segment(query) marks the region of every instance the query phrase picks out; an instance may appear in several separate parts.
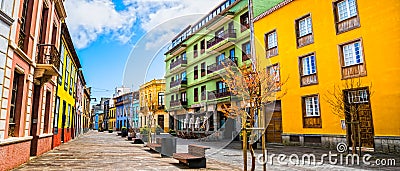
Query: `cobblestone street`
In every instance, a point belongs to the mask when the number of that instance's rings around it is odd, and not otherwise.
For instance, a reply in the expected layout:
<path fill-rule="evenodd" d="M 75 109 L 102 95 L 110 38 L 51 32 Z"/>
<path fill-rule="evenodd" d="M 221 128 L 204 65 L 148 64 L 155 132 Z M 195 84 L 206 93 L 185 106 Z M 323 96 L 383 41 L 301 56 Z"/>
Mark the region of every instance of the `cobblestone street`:
<path fill-rule="evenodd" d="M 144 148 L 142 144 L 131 144 L 131 141 L 127 141 L 114 133 L 100 133 L 96 131 L 90 131 L 90 132 L 74 140 L 64 144 L 48 152 L 37 158 L 32 159 L 27 163 L 15 169 L 16 170 L 82 170 L 178 170 L 187 168 L 186 166 L 178 164 L 178 161 L 172 158 L 161 158 L 159 154 L 150 153 Z M 202 170 L 239 170 L 241 169 L 235 166 L 233 167 L 228 164 L 219 162 L 208 158 L 207 163 L 207 169 Z"/>
<path fill-rule="evenodd" d="M 115 132 L 111 134 L 104 132 L 91 131 L 74 140 L 64 144 L 48 152 L 37 158 L 33 158 L 27 163 L 14 170 L 177 170 L 188 169 L 187 166 L 179 164 L 177 160 L 167 157 L 161 158 L 159 154 L 150 152 L 141 144 L 132 144 L 132 141 L 128 141 L 124 138 L 117 136 Z M 178 139 L 177 144 L 177 152 L 187 152 L 187 144 L 196 144 L 208 146 L 212 149 L 207 151 L 207 168 L 202 170 L 242 170 L 243 162 L 239 143 L 234 143 L 224 148 L 221 148 L 228 142 L 201 142 L 197 140 L 190 140 Z M 320 170 L 324 169 L 335 170 L 360 170 L 364 169 L 369 170 L 399 170 L 396 166 L 387 167 L 367 166 L 363 165 L 359 166 L 333 165 L 328 164 L 329 162 L 326 157 L 323 165 L 282 165 L 277 162 L 277 157 L 275 157 L 273 166 L 268 160 L 268 170 Z M 268 152 L 269 156 L 282 154 L 289 156 L 292 154 L 296 154 L 300 156 L 303 154 L 314 154 L 318 163 L 320 160 L 319 156 L 330 153 L 328 149 L 305 147 L 286 146 L 268 145 Z M 400 158 L 398 155 L 372 154 L 371 162 L 375 159 L 387 159 L 392 158 L 396 159 L 396 165 L 399 165 Z M 255 170 L 262 170 L 262 166 L 257 162 Z M 251 161 L 249 152 L 248 157 L 249 170 Z M 259 154 L 261 153 L 258 149 L 255 153 Z M 164 134 L 163 138 L 170 135 Z M 336 151 L 332 150 L 333 154 Z"/>

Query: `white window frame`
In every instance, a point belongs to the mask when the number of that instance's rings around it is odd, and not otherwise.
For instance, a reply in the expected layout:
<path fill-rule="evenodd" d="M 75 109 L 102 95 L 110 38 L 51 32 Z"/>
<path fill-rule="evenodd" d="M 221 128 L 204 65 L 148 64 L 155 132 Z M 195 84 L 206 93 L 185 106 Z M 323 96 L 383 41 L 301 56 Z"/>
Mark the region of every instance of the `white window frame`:
<path fill-rule="evenodd" d="M 358 15 L 357 8 L 356 0 L 344 0 L 342 1 L 341 1 L 336 4 L 337 10 L 337 14 L 339 21 L 339 22 L 347 19 Z M 342 4 L 345 9 L 341 8 Z M 353 6 L 350 6 L 350 4 L 351 2 Z M 341 11 L 344 10 L 346 11 Z"/>
<path fill-rule="evenodd" d="M 268 72 L 270 76 L 272 76 L 275 82 L 280 82 L 280 68 L 279 64 L 274 64 L 267 67 L 267 72 Z"/>
<path fill-rule="evenodd" d="M 352 43 L 343 45 L 341 48 L 343 56 L 343 66 L 347 67 L 349 66 L 362 64 L 364 62 L 362 48 L 361 41 L 357 41 Z M 357 62 L 357 52 L 359 57 L 359 62 Z M 358 51 L 356 51 L 356 44 L 358 44 Z"/>
<path fill-rule="evenodd" d="M 311 16 L 307 16 L 307 17 L 302 19 L 298 21 L 299 37 L 303 37 L 304 36 L 312 33 L 312 27 Z"/>
<path fill-rule="evenodd" d="M 309 117 L 320 116 L 319 103 L 319 99 L 318 95 L 314 95 L 316 96 L 312 96 L 306 97 L 304 99 L 305 107 L 306 117 Z"/>
<path fill-rule="evenodd" d="M 355 103 L 367 103 L 369 102 L 368 97 L 368 93 L 367 89 L 362 89 L 360 90 L 356 90 L 348 91 L 347 95 L 348 97 L 348 102 L 352 104 Z"/>
<path fill-rule="evenodd" d="M 302 76 L 313 75 L 311 74 L 316 74 L 317 70 L 316 69 L 316 64 L 315 55 L 313 54 L 302 58 L 301 57 L 302 67 Z M 312 63 L 312 58 L 314 58 L 313 61 L 315 63 Z"/>
<path fill-rule="evenodd" d="M 276 31 L 274 31 L 268 34 L 267 35 L 268 49 L 271 49 L 277 47 L 277 35 Z"/>

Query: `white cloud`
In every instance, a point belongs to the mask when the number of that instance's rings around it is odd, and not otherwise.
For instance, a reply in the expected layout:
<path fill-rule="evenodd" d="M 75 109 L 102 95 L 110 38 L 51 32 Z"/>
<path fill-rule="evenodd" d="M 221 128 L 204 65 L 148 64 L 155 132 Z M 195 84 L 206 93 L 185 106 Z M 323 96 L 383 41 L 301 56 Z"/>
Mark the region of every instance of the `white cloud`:
<path fill-rule="evenodd" d="M 97 40 L 100 35 L 109 35 L 112 39 L 116 39 L 123 43 L 127 43 L 134 34 L 132 30 L 136 21 L 139 21 L 139 26 L 147 32 L 153 29 L 159 25 L 169 20 L 176 18 L 195 14 L 206 14 L 217 5 L 223 1 L 221 0 L 123 0 L 124 10 L 120 11 L 116 11 L 115 4 L 110 0 L 66 0 L 65 5 L 68 13 L 67 20 L 69 28 L 75 44 L 79 48 L 84 48 L 88 46 L 93 42 Z M 164 26 L 162 31 L 169 35 L 172 31 L 176 34 L 177 30 L 181 30 L 190 24 L 193 24 L 196 20 L 176 22 L 174 24 Z M 200 19 L 200 15 L 197 19 Z"/>

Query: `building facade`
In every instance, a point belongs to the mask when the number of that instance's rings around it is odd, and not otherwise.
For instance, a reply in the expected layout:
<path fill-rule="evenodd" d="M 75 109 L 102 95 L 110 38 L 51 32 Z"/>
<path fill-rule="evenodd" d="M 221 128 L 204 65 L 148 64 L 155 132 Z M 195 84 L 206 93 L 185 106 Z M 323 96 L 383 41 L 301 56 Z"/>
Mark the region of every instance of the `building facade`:
<path fill-rule="evenodd" d="M 84 88 L 83 103 L 83 127 L 84 133 L 88 132 L 91 127 L 91 110 L 90 106 L 91 96 L 90 97 L 91 92 L 91 88 L 90 87 Z"/>
<path fill-rule="evenodd" d="M 67 142 L 74 138 L 75 132 L 75 125 L 74 123 L 76 119 L 76 84 L 77 80 L 78 72 L 81 67 L 81 65 L 73 44 L 66 24 L 64 22 L 62 25 L 62 36 L 60 48 L 60 56 L 59 75 L 57 82 L 57 96 L 55 102 L 55 117 L 53 137 L 53 145 L 54 147 L 59 145 L 63 142 Z"/>
<path fill-rule="evenodd" d="M 82 70 L 79 70 L 77 76 L 75 96 L 76 96 L 75 107 L 76 105 L 76 118 L 77 118 L 74 123 L 76 125 L 75 128 L 75 136 L 78 136 L 84 132 L 84 123 L 84 108 L 85 106 L 84 101 L 85 103 L 84 94 L 84 90 L 86 86 L 86 82 Z"/>
<path fill-rule="evenodd" d="M 165 103 L 164 99 L 165 87 L 165 79 L 154 79 L 140 86 L 140 91 L 139 89 L 140 97 L 139 102 L 140 104 L 139 123 L 141 127 L 148 126 L 146 127 L 152 126 L 154 129 L 156 125 L 161 127 L 165 132 L 168 132 L 170 127 L 170 119 L 168 114 L 165 110 Z"/>
<path fill-rule="evenodd" d="M 6 142 L 0 144 L 1 157 L 0 170 L 6 169 L 10 169 L 29 160 L 29 156 L 37 156 L 51 149 L 52 145 L 53 113 L 57 79 L 59 66 L 59 59 L 61 24 L 66 15 L 62 1 L 25 0 L 23 1 L 3 1 L 0 6 L 1 8 L 1 20 L 6 22 L 2 27 L 11 25 L 11 29 L 1 29 L 10 31 L 9 36 L 1 38 L 8 38 L 8 49 L 6 55 L 2 59 L 3 63 L 0 66 L 5 73 L 4 76 L 0 76 L 2 80 L 1 92 L 2 92 L 1 106 L 0 131 L 0 142 Z M 12 22 L 12 20 L 18 20 L 18 22 Z"/>
<path fill-rule="evenodd" d="M 140 95 L 139 91 L 135 91 L 134 93 L 133 91 L 133 101 L 132 101 L 133 103 L 132 108 L 133 106 L 132 113 L 133 111 L 132 126 L 134 128 L 140 128 L 139 120 L 140 106 Z"/>
<path fill-rule="evenodd" d="M 232 65 L 240 67 L 245 66 L 250 66 L 250 34 L 249 27 L 248 2 L 244 0 L 227 0 L 218 6 L 198 22 L 193 25 L 188 27 L 179 34 L 172 41 L 172 47 L 165 53 L 166 57 L 166 89 L 167 109 L 170 115 L 174 117 L 173 125 L 175 130 L 183 130 L 188 128 L 184 126 L 185 120 L 197 120 L 198 117 L 203 125 L 205 117 L 210 126 L 209 131 L 221 131 L 224 127 L 223 136 L 226 138 L 232 138 L 232 129 L 241 128 L 236 126 L 237 122 L 226 117 L 222 111 L 224 105 L 230 105 L 231 101 L 231 94 L 228 88 L 222 80 L 225 65 Z"/>
<path fill-rule="evenodd" d="M 339 0 L 319 2 L 317 6 L 313 0 L 305 0 L 297 1 L 285 0 L 256 17 L 254 21 L 256 39 L 261 43 L 256 46 L 258 69 L 263 72 L 278 72 L 281 78 L 289 78 L 287 82 L 283 85 L 282 90 L 287 89 L 287 94 L 277 101 L 279 105 L 275 108 L 277 121 L 276 125 L 281 128 L 275 134 L 282 138 L 268 140 L 292 144 L 315 144 L 334 148 L 338 142 L 347 142 L 350 146 L 349 136 L 353 131 L 357 133 L 356 138 L 363 148 L 377 151 L 398 152 L 400 141 L 399 106 L 398 106 L 400 91 L 397 87 L 400 83 L 400 79 L 394 74 L 400 72 L 398 65 L 400 61 L 398 48 L 400 43 L 396 38 L 400 36 L 398 17 L 394 15 L 398 10 L 399 1 L 391 0 L 381 3 L 376 1 L 362 0 Z M 330 100 L 336 100 L 330 93 L 335 91 L 335 86 L 339 88 L 337 92 L 343 101 L 342 107 L 347 111 L 340 115 L 335 114 L 335 108 L 331 105 Z M 348 110 L 352 106 L 358 106 L 354 116 L 359 124 L 352 128 L 349 123 L 351 119 Z"/>

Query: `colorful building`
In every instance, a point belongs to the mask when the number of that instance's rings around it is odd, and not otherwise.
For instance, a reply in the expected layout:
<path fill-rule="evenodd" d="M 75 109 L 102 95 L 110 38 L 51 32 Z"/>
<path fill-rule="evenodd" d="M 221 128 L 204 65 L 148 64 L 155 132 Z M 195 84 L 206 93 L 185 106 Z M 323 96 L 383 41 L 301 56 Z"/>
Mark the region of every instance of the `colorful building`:
<path fill-rule="evenodd" d="M 117 129 L 121 130 L 124 127 L 129 128 L 131 127 L 130 122 L 130 117 L 132 114 L 132 94 L 133 93 L 129 92 L 127 93 L 126 93 L 116 97 L 114 97 L 115 101 L 116 113 L 117 119 L 116 117 L 117 123 Z"/>
<path fill-rule="evenodd" d="M 132 122 L 133 120 L 132 127 L 135 128 L 139 128 L 140 126 L 139 121 L 140 105 L 140 95 L 139 91 L 135 91 L 134 93 L 133 91 L 133 102 L 132 100 L 133 104 L 132 106 L 133 108 L 133 115 Z"/>
<path fill-rule="evenodd" d="M 165 110 L 165 103 L 164 99 L 165 87 L 165 79 L 154 79 L 140 86 L 140 91 L 139 89 L 140 97 L 139 101 L 140 105 L 139 122 L 141 127 L 148 126 L 146 127 L 152 126 L 154 129 L 156 125 L 161 127 L 165 132 L 168 132 L 170 127 L 170 119 L 168 114 Z"/>
<path fill-rule="evenodd" d="M 79 136 L 79 135 L 83 134 L 84 130 L 83 132 L 84 126 L 83 128 L 84 118 L 84 106 L 85 108 L 84 101 L 84 90 L 86 87 L 86 82 L 82 70 L 79 70 L 77 75 L 76 88 L 76 92 L 75 90 L 76 95 L 76 99 L 75 103 L 76 109 L 75 115 L 76 114 L 74 125 L 75 123 L 75 137 Z"/>
<path fill-rule="evenodd" d="M 224 105 L 230 105 L 231 101 L 231 94 L 228 88 L 222 80 L 222 75 L 225 71 L 224 64 L 231 65 L 235 65 L 239 67 L 246 66 L 250 66 L 250 39 L 248 5 L 247 0 L 227 0 L 222 3 L 205 16 L 201 20 L 185 29 L 172 40 L 172 47 L 165 53 L 166 57 L 166 72 L 165 76 L 167 85 L 166 89 L 167 109 L 169 113 L 174 119 L 173 124 L 175 130 L 184 130 L 184 120 L 196 119 L 199 118 L 202 124 L 206 117 L 210 126 L 209 131 L 217 131 L 224 127 L 222 135 L 226 138 L 232 138 L 232 130 L 241 128 L 236 125 L 238 122 L 227 118 L 222 111 Z"/>
<path fill-rule="evenodd" d="M 110 107 L 108 117 L 109 117 L 108 120 L 108 129 L 111 130 L 109 129 L 114 130 L 116 130 L 116 109 L 114 103 L 113 103 L 109 105 L 111 106 Z M 113 99 L 112 101 L 114 101 Z"/>
<path fill-rule="evenodd" d="M 59 65 L 60 40 L 61 24 L 66 15 L 62 1 L 45 1 L 24 0 L 22 1 L 3 1 L 1 4 L 1 23 L 2 45 L 7 45 L 6 50 L 0 46 L 1 55 L 0 65 L 1 81 L 1 101 L 0 134 L 0 170 L 7 170 L 19 165 L 29 160 L 29 156 L 37 156 L 42 154 L 52 148 L 53 108 L 56 91 L 56 87 Z M 7 42 L 4 38 L 10 39 Z"/>
<path fill-rule="evenodd" d="M 53 137 L 53 148 L 59 145 L 63 142 L 67 142 L 73 138 L 75 129 L 74 127 L 76 107 L 75 105 L 76 101 L 76 93 L 75 95 L 76 88 L 77 74 L 81 66 L 79 59 L 77 55 L 70 35 L 66 24 L 64 22 L 61 26 L 62 29 L 61 36 L 60 55 L 59 76 L 56 82 L 57 84 L 57 96 L 55 102 L 55 113 Z"/>
<path fill-rule="evenodd" d="M 84 133 L 88 132 L 90 128 L 91 118 L 91 111 L 90 107 L 91 95 L 91 88 L 88 87 L 87 89 L 85 86 L 84 90 L 83 101 L 83 125 Z"/>
<path fill-rule="evenodd" d="M 340 93 L 345 101 L 344 109 L 355 104 L 362 107 L 356 114 L 359 123 L 359 128 L 355 128 L 362 146 L 376 151 L 399 152 L 400 133 L 399 114 L 400 91 L 398 88 L 400 77 L 395 75 L 400 72 L 399 65 L 400 61 L 398 48 L 400 44 L 398 40 L 400 23 L 397 14 L 400 1 L 394 0 L 389 0 L 382 3 L 378 1 L 362 0 L 345 0 L 323 1 L 316 3 L 312 0 L 285 0 L 262 13 L 254 19 L 255 35 L 257 42 L 256 47 L 258 70 L 278 72 L 281 79 L 289 78 L 280 90 L 287 90 L 287 94 L 277 101 L 278 107 L 276 109 L 275 122 L 269 123 L 280 129 L 266 136 L 279 138 L 269 138 L 269 141 L 296 144 L 315 144 L 335 148 L 338 142 L 344 142 L 351 143 L 345 133 L 352 133 L 352 128 L 346 123 L 351 120 L 347 117 L 335 115 L 334 108 L 327 102 L 334 98 L 327 93 L 334 91 L 334 85 L 341 87 Z M 359 84 L 352 89 L 344 87 L 352 82 Z"/>

